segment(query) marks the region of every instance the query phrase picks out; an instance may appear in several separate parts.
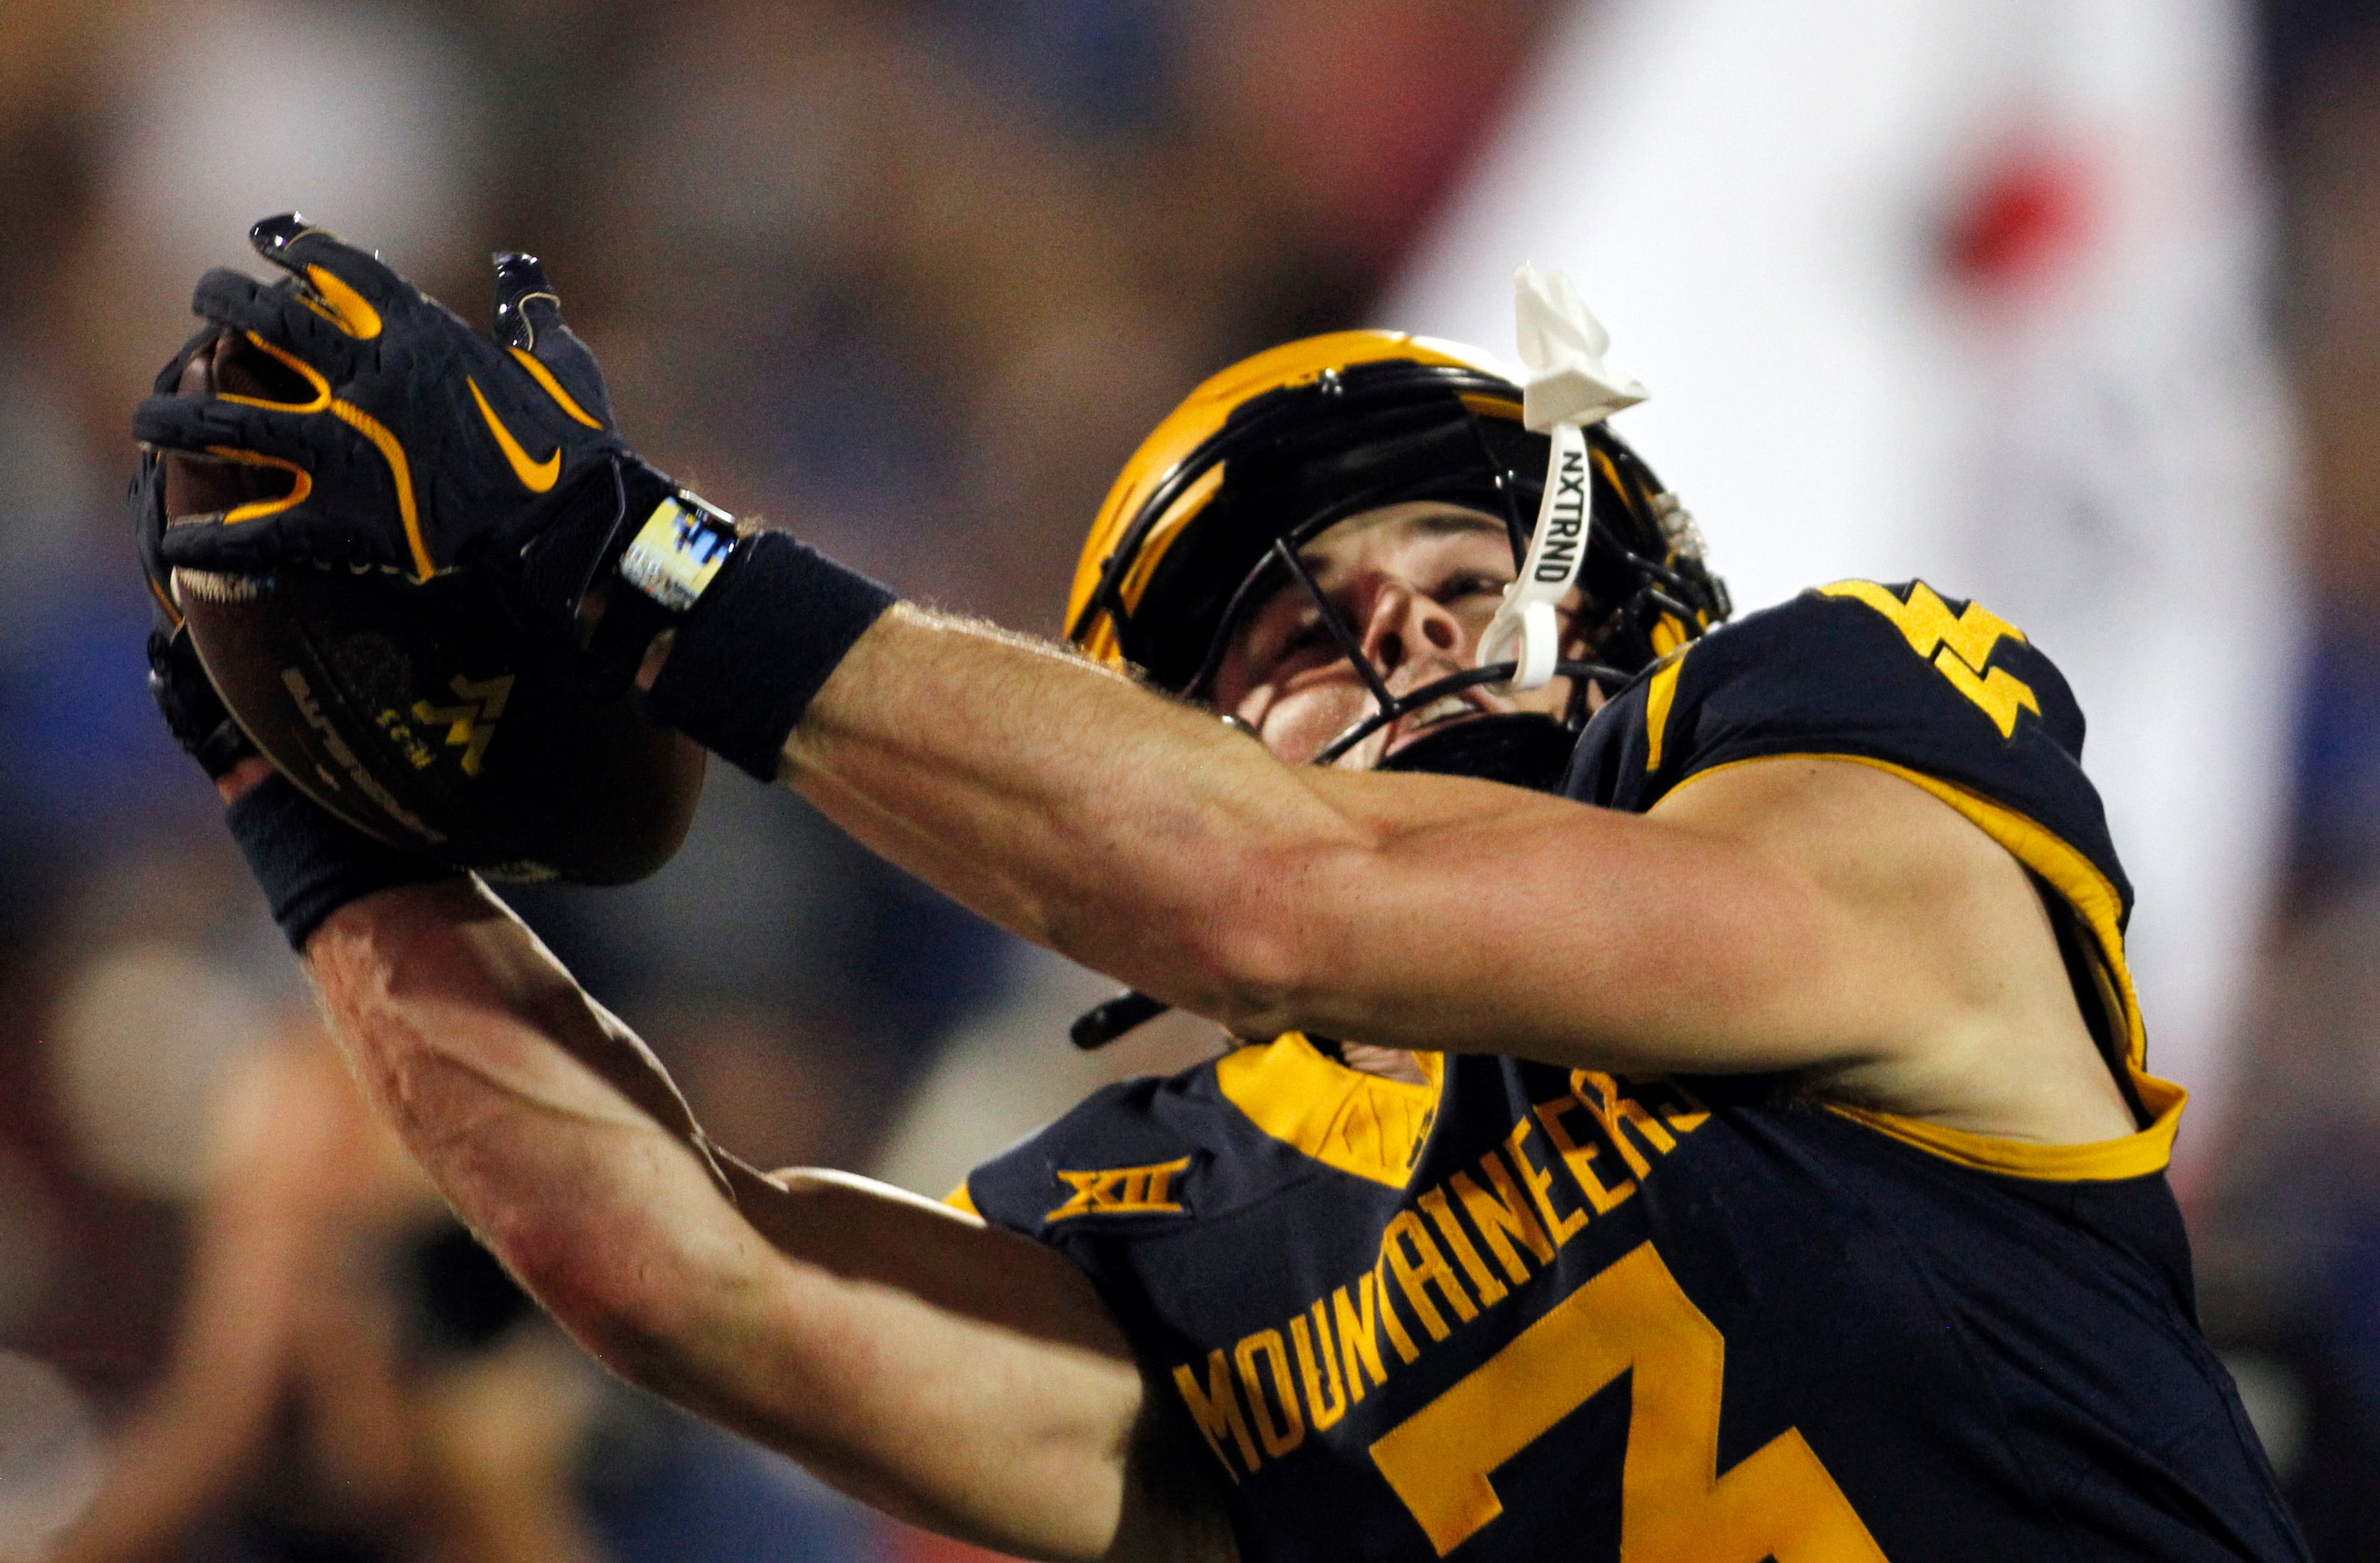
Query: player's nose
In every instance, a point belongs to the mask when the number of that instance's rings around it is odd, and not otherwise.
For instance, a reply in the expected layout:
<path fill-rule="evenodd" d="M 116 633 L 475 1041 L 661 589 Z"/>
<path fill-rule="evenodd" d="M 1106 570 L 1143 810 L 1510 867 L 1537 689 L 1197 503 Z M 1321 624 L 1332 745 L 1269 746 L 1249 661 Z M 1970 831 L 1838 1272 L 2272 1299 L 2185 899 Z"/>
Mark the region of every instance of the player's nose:
<path fill-rule="evenodd" d="M 1365 605 L 1360 644 L 1366 657 L 1386 675 L 1411 660 L 1435 654 L 1447 657 L 1458 651 L 1465 636 L 1461 624 L 1435 599 L 1401 577 L 1385 576 L 1375 582 Z"/>

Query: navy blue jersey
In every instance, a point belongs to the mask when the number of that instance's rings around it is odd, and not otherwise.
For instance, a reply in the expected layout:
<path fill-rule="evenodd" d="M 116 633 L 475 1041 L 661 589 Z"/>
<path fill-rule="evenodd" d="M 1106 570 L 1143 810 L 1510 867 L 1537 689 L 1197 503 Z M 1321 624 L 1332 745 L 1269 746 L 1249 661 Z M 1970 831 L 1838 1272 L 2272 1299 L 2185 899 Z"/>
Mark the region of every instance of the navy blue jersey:
<path fill-rule="evenodd" d="M 2010 1143 L 1820 1101 L 1767 1080 L 1631 1080 L 1499 1057 L 1423 1057 L 1426 1085 L 1352 1071 L 1295 1034 L 1174 1076 L 1112 1086 L 972 1175 L 962 1197 L 990 1220 L 1051 1244 L 1084 1267 L 1221 1471 L 1242 1555 L 1251 1559 L 1623 1559 L 1633 1563 L 1834 1563 L 1838 1560 L 2300 1558 L 2305 1556 L 2229 1381 L 2196 1329 L 2186 1239 L 2164 1175 L 2182 1093 L 2140 1072 L 2140 1029 L 2121 952 L 2129 893 L 2078 758 L 2082 722 L 2057 671 L 2005 623 L 1925 588 L 1846 582 L 1716 632 L 1659 666 L 1597 715 L 1571 780 L 1585 801 L 1637 811 L 1717 767 L 1785 755 L 1829 755 L 1887 767 L 1956 806 L 2025 862 L 2067 921 L 2070 966 L 2143 1120 L 2128 1139 L 2075 1147 Z"/>

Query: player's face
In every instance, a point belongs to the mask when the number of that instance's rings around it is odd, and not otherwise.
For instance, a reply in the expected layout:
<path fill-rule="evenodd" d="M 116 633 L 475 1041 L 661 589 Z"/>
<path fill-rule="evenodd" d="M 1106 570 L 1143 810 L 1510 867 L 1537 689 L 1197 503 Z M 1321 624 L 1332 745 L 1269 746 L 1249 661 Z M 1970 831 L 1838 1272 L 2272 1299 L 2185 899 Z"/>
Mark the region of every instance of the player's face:
<path fill-rule="evenodd" d="M 1306 546 L 1300 556 L 1395 696 L 1472 667 L 1477 641 L 1494 615 L 1515 569 L 1504 523 L 1480 511 L 1439 503 L 1417 502 L 1387 506 L 1350 517 Z M 1376 708 L 1352 660 L 1342 653 L 1309 594 L 1292 582 L 1245 615 L 1228 648 L 1213 685 L 1216 708 L 1246 722 L 1278 758 L 1306 764 L 1338 734 Z M 1572 697 L 1570 681 L 1559 678 L 1540 689 L 1504 695 L 1476 685 L 1417 709 L 1358 744 L 1336 763 L 1347 769 L 1369 769 L 1430 729 L 1489 713 L 1534 712 L 1560 716 Z"/>

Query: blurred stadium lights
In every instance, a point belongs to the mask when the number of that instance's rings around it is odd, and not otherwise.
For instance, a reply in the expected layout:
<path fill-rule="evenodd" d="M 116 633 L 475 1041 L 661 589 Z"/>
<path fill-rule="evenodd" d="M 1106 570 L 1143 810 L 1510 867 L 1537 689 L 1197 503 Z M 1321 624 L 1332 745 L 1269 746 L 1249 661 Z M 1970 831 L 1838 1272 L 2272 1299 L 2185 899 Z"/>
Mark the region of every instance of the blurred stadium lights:
<path fill-rule="evenodd" d="M 288 210 L 359 236 L 413 272 L 446 265 L 472 236 L 468 190 L 486 151 L 470 66 L 455 40 L 404 6 L 302 4 L 298 0 L 193 0 L 174 9 L 173 24 L 130 41 L 120 65 L 127 77 L 108 108 L 117 149 L 101 214 L 106 247 L 128 269 L 128 328 L 141 331 L 137 361 L 152 369 L 156 343 L 187 335 L 188 285 L 212 264 L 263 271 L 243 238 L 257 217 Z M 260 90 L 261 42 L 269 39 L 270 89 Z"/>
<path fill-rule="evenodd" d="M 0 1142 L 0 1339 L 6 1339 L 32 1317 L 46 1301 L 59 1267 L 60 1240 L 56 1202 L 28 1159 Z"/>
<path fill-rule="evenodd" d="M 100 950 L 72 974 L 54 1013 L 51 1054 L 61 1111 L 90 1169 L 121 1188 L 165 1199 L 188 1200 L 205 1192 L 205 1133 L 210 1098 L 234 1058 L 267 1036 L 272 1013 L 237 973 L 177 945 L 149 942 Z"/>

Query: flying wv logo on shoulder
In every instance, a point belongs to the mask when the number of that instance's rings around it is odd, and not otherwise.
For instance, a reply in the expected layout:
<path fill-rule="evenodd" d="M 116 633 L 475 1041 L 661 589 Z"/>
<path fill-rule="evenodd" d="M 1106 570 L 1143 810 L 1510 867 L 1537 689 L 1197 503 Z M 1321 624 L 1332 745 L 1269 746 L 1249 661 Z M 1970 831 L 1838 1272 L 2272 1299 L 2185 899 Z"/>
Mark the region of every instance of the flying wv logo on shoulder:
<path fill-rule="evenodd" d="M 1058 1181 L 1073 1192 L 1067 1201 L 1045 1214 L 1045 1224 L 1084 1216 L 1138 1216 L 1184 1213 L 1184 1206 L 1172 1196 L 1174 1180 L 1188 1170 L 1192 1158 L 1187 1156 L 1169 1162 L 1096 1170 L 1052 1169 Z"/>
<path fill-rule="evenodd" d="M 2012 737 L 2020 709 L 2042 716 L 2034 688 L 2003 669 L 1986 667 L 2000 640 L 2027 641 L 2022 632 L 1975 602 L 1955 616 L 1943 600 L 1923 581 L 1913 582 L 1905 601 L 1874 581 L 1846 580 L 1817 588 L 1825 595 L 1856 599 L 1892 622 L 1918 656 L 1929 661 L 1953 687 L 1992 719 L 2004 740 Z"/>

